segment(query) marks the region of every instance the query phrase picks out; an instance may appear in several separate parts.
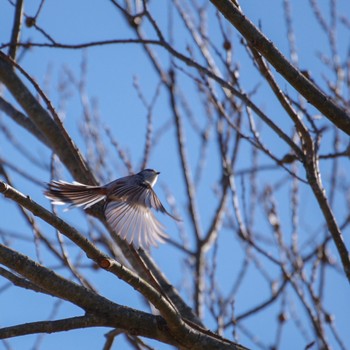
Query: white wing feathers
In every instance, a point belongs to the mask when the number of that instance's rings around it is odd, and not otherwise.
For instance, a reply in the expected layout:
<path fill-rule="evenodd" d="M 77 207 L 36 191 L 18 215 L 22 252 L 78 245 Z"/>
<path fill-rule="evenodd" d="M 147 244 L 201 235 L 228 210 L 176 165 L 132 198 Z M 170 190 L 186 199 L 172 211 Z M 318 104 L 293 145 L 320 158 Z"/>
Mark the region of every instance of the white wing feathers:
<path fill-rule="evenodd" d="M 122 239 L 126 240 L 130 244 L 132 243 L 137 250 L 140 247 L 149 247 L 150 245 L 157 246 L 159 242 L 163 242 L 168 237 L 163 231 L 163 227 L 150 210 L 150 208 L 139 204 L 131 204 L 127 202 L 122 202 L 112 201 L 106 204 L 105 213 L 107 221 L 110 226 Z"/>

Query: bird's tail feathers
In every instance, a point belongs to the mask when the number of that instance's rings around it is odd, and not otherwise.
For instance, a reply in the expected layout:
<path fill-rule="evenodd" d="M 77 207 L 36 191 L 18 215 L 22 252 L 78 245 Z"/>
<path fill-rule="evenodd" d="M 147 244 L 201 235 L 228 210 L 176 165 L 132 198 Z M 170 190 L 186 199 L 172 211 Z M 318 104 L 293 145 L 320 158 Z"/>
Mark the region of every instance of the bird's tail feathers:
<path fill-rule="evenodd" d="M 76 182 L 70 183 L 63 181 L 53 181 L 47 184 L 47 189 L 43 194 L 52 201 L 52 204 L 61 205 L 65 204 L 69 204 L 74 207 L 83 207 L 85 209 L 106 198 L 106 190 L 104 187 L 96 186 L 91 186 L 83 184 Z"/>

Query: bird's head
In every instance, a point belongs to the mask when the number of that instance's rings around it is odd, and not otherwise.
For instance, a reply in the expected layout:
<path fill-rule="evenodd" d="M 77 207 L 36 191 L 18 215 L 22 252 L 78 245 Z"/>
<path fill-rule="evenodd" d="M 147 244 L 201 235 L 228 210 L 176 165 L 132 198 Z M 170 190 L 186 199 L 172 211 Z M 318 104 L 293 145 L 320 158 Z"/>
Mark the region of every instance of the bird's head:
<path fill-rule="evenodd" d="M 138 173 L 143 179 L 143 181 L 150 185 L 152 187 L 154 186 L 157 180 L 160 173 L 152 169 L 145 169 Z"/>

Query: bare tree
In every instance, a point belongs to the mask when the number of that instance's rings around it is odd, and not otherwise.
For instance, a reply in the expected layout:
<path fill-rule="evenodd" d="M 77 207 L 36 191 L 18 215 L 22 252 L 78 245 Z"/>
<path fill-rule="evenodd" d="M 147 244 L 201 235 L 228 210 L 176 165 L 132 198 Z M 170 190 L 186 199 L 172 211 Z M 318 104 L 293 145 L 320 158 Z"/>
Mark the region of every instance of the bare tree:
<path fill-rule="evenodd" d="M 342 49 L 350 32 L 349 14 L 334 0 L 322 4 L 314 0 L 296 5 L 287 0 L 277 2 L 281 13 L 287 53 L 283 54 L 273 35 L 264 34 L 264 12 L 260 25 L 254 24 L 243 5 L 234 0 L 190 1 L 186 0 L 152 1 L 133 0 L 100 2 L 98 10 L 82 3 L 79 14 L 67 7 L 64 18 L 59 16 L 60 4 L 49 4 L 42 0 L 36 7 L 21 0 L 9 1 L 0 5 L 13 15 L 11 35 L 2 42 L 0 55 L 1 109 L 0 187 L 1 197 L 0 292 L 13 314 L 2 313 L 0 335 L 4 349 L 10 349 L 20 336 L 36 335 L 33 348 L 45 347 L 43 334 L 80 329 L 87 344 L 99 326 L 107 336 L 99 341 L 103 349 L 111 349 L 122 337 L 134 349 L 148 349 L 161 346 L 151 339 L 183 349 L 306 348 L 345 349 L 350 339 L 344 323 L 349 322 L 348 294 L 350 277 L 349 243 L 350 203 L 349 159 L 350 155 L 349 70 L 349 52 Z M 166 171 L 158 190 L 174 215 L 183 219 L 168 231 L 170 239 L 156 251 L 136 250 L 107 229 L 101 203 L 86 210 L 64 213 L 51 206 L 42 194 L 44 183 L 53 179 L 71 179 L 88 184 L 104 183 L 152 165 Z M 97 64 L 90 62 L 92 53 L 101 59 L 98 64 L 120 89 L 118 75 L 127 61 L 137 63 L 140 72 L 129 78 L 133 93 L 130 104 L 137 106 L 138 116 L 102 113 L 97 99 L 89 95 L 89 79 Z M 303 7 L 308 26 L 323 44 L 308 67 L 299 63 L 298 37 L 301 15 L 294 12 L 294 5 Z M 43 53 L 53 56 L 59 51 L 72 58 L 81 52 L 80 72 L 75 64 L 61 66 L 57 85 L 49 69 L 43 79 L 31 65 Z M 16 315 L 14 295 L 19 290 L 29 299 L 49 306 L 47 315 L 39 308 Z M 78 35 L 92 38 L 76 41 L 64 37 L 66 20 L 76 23 Z M 108 25 L 118 28 L 109 38 L 95 39 L 92 29 Z M 103 67 L 103 59 L 112 53 L 118 52 L 114 67 Z M 80 114 L 78 131 L 70 115 L 73 104 Z M 96 21 L 84 20 L 83 6 Z M 104 95 L 115 94 L 106 84 Z M 117 288 L 126 292 L 127 298 L 115 292 Z M 130 101 L 118 101 L 120 107 Z"/>

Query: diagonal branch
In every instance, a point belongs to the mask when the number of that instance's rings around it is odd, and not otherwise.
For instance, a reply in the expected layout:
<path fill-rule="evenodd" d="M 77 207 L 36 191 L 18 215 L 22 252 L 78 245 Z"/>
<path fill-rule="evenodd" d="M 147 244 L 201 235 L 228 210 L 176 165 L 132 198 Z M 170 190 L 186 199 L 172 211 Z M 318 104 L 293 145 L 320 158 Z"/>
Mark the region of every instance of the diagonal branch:
<path fill-rule="evenodd" d="M 20 111 L 18 110 L 11 104 L 1 97 L 0 98 L 0 110 L 1 110 L 9 116 L 15 122 L 25 129 L 44 144 L 49 147 L 48 141 L 45 138 L 32 121 L 32 120 L 25 115 Z"/>
<path fill-rule="evenodd" d="M 105 319 L 111 326 L 121 328 L 127 332 L 131 332 L 148 337 L 162 340 L 169 343 L 174 343 L 164 330 L 160 331 L 161 318 L 114 303 L 90 290 L 71 281 L 69 281 L 43 266 L 23 255 L 5 246 L 0 244 L 0 263 L 17 272 L 40 288 L 57 297 L 68 301 L 83 309 L 86 313 L 96 315 Z"/>
<path fill-rule="evenodd" d="M 59 156 L 61 160 L 77 180 L 87 183 L 94 183 L 93 175 L 90 172 L 79 151 L 73 142 L 69 137 L 59 119 L 57 115 L 54 121 L 50 115 L 41 105 L 14 71 L 13 66 L 20 70 L 30 81 L 44 100 L 53 115 L 56 115 L 50 102 L 34 80 L 16 63 L 9 57 L 0 52 L 0 80 L 8 89 L 30 118 L 36 127 L 44 136 L 50 144 L 54 152 Z"/>
<path fill-rule="evenodd" d="M 245 15 L 229 0 L 210 0 L 221 13 L 242 35 L 256 50 L 260 52 L 279 73 L 303 96 L 322 113 L 328 119 L 347 134 L 350 135 L 350 116 L 332 100 L 329 96 L 325 94 L 311 81 L 289 62 L 267 37 L 263 35 Z"/>
<path fill-rule="evenodd" d="M 93 315 L 87 315 L 83 316 L 68 318 L 59 320 L 49 321 L 41 321 L 22 324 L 6 327 L 0 329 L 0 339 L 2 339 L 26 335 L 32 334 L 45 333 L 53 333 L 71 330 L 75 329 L 79 329 L 91 327 L 113 327 L 113 324 L 104 318 Z"/>

